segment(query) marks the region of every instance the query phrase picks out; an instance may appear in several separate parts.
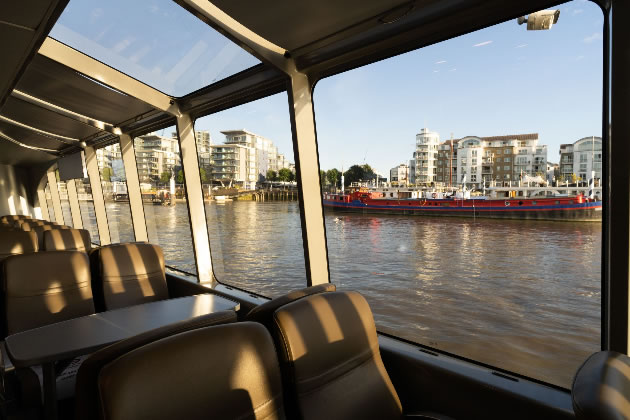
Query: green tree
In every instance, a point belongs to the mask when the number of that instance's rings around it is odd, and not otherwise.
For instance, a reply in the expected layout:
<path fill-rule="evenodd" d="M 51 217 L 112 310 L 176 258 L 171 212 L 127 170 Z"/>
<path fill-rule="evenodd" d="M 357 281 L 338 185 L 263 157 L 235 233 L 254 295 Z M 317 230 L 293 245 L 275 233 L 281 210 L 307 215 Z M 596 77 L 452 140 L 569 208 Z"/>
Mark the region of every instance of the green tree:
<path fill-rule="evenodd" d="M 278 178 L 278 174 L 273 170 L 268 170 L 266 176 L 266 180 L 269 181 L 276 181 Z"/>
<path fill-rule="evenodd" d="M 200 174 L 201 182 L 204 184 L 208 182 L 208 179 L 206 171 L 204 168 L 200 168 Z"/>
<path fill-rule="evenodd" d="M 324 188 L 327 183 L 326 171 L 322 170 L 320 170 L 320 182 L 322 189 Z"/>
<path fill-rule="evenodd" d="M 351 166 L 348 170 L 344 172 L 344 183 L 347 188 L 352 182 L 369 181 L 375 179 L 376 175 L 373 170 L 367 163 L 363 165 L 355 165 Z"/>
<path fill-rule="evenodd" d="M 572 174 L 571 175 L 571 183 L 575 184 L 577 182 L 578 178 L 576 174 L 574 173 Z"/>
<path fill-rule="evenodd" d="M 171 173 L 169 172 L 162 172 L 160 176 L 160 181 L 163 183 L 168 183 L 171 177 Z"/>
<path fill-rule="evenodd" d="M 291 181 L 294 179 L 294 175 L 289 168 L 283 168 L 278 171 L 278 178 L 280 181 L 287 182 Z"/>
<path fill-rule="evenodd" d="M 180 184 L 184 183 L 184 177 L 183 170 L 179 170 L 179 171 L 176 178 L 176 182 Z"/>
<path fill-rule="evenodd" d="M 340 177 L 340 172 L 335 168 L 331 169 L 326 172 L 326 177 L 329 183 L 335 187 L 337 187 L 339 183 Z"/>
<path fill-rule="evenodd" d="M 111 177 L 113 173 L 113 172 L 112 168 L 108 167 L 106 167 L 102 169 L 102 174 L 101 174 L 103 181 L 111 182 Z"/>

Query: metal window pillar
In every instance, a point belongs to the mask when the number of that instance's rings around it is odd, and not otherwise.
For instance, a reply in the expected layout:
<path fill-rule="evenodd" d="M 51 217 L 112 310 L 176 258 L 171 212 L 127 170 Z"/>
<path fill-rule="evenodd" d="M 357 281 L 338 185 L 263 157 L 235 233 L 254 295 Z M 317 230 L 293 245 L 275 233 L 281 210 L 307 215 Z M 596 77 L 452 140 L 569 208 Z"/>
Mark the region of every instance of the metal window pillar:
<path fill-rule="evenodd" d="M 329 276 L 326 237 L 325 232 L 319 164 L 315 130 L 315 125 L 310 83 L 307 76 L 295 71 L 291 76 L 291 87 L 290 96 L 292 129 L 294 138 L 294 151 L 300 191 L 299 198 L 302 209 L 302 231 L 305 254 L 305 265 L 307 269 L 307 282 L 308 286 L 320 284 L 329 282 Z"/>
<path fill-rule="evenodd" d="M 204 204 L 194 129 L 193 123 L 189 115 L 184 113 L 177 116 L 177 129 L 181 154 L 181 158 L 185 182 L 186 197 L 190 219 L 190 223 L 192 232 L 193 246 L 199 282 L 212 284 L 214 282 L 208 232 Z"/>
<path fill-rule="evenodd" d="M 145 217 L 139 180 L 136 163 L 135 152 L 133 146 L 133 139 L 127 134 L 122 134 L 119 138 L 122 157 L 125 173 L 131 213 L 135 238 L 136 241 L 148 241 L 148 235 L 145 221 Z"/>
<path fill-rule="evenodd" d="M 96 155 L 96 153 L 93 147 L 86 147 L 85 152 L 86 166 L 91 187 L 95 213 L 99 236 L 101 246 L 110 244 L 111 240 L 105 207 L 101 181 Z"/>
<path fill-rule="evenodd" d="M 49 186 L 51 194 L 51 198 L 53 202 L 53 207 L 55 215 L 55 221 L 57 224 L 64 225 L 64 222 L 58 187 L 56 176 L 56 168 L 48 171 L 47 174 Z"/>
<path fill-rule="evenodd" d="M 50 217 L 47 202 L 45 191 L 45 187 L 37 190 L 37 194 L 39 203 L 39 207 L 42 214 L 41 217 L 45 220 L 49 220 L 50 222 Z"/>
<path fill-rule="evenodd" d="M 70 207 L 72 218 L 73 227 L 76 229 L 83 229 L 83 225 L 82 220 L 76 185 L 76 181 L 77 180 L 73 179 L 66 182 Z"/>

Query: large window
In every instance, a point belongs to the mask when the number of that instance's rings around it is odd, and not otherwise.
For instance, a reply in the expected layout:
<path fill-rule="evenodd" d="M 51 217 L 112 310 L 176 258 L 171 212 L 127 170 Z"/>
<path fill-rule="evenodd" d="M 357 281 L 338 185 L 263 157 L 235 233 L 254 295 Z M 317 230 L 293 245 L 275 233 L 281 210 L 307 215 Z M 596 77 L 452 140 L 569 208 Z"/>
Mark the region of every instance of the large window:
<path fill-rule="evenodd" d="M 327 210 L 325 218 L 331 279 L 340 288 L 362 291 L 371 304 L 379 330 L 431 347 L 568 388 L 576 370 L 589 354 L 600 349 L 601 273 L 601 221 L 504 220 L 480 211 L 454 213 L 458 200 L 422 203 L 417 194 L 471 194 L 478 207 L 495 203 L 502 212 L 509 205 L 527 209 L 530 194 L 538 207 L 545 202 L 544 193 L 554 197 L 551 204 L 561 203 L 565 196 L 589 195 L 587 184 L 532 168 L 535 155 L 548 153 L 548 162 L 558 162 L 560 146 L 586 137 L 601 138 L 603 53 L 601 10 L 591 2 L 563 3 L 559 21 L 550 30 L 528 31 L 514 20 L 321 80 L 314 91 L 320 166 L 326 176 L 324 191 L 339 191 L 340 171 L 344 172 L 346 193 L 352 186 L 378 191 L 378 176 L 405 162 L 411 167 L 412 190 L 377 213 Z M 425 168 L 435 164 L 421 160 L 419 140 L 439 136 L 439 143 L 465 150 L 458 140 L 471 135 L 479 136 L 481 150 L 518 150 L 525 166 L 513 178 L 483 165 L 481 177 L 473 177 L 460 166 L 455 182 L 437 182 Z M 392 211 L 391 206 L 420 206 L 422 211 Z M 582 213 L 588 218 L 601 218 L 601 210 Z M 428 212 L 422 206 L 437 206 L 439 211 Z M 562 211 L 547 217 L 563 219 Z M 468 215 L 472 217 L 439 217 L 446 215 Z M 540 210 L 536 217 L 547 218 Z"/>
<path fill-rule="evenodd" d="M 52 201 L 52 196 L 49 183 L 47 183 L 45 189 L 45 193 L 48 210 L 48 216 L 50 221 L 52 222 L 56 222 L 53 200 Z"/>
<path fill-rule="evenodd" d="M 61 205 L 62 213 L 64 224 L 68 226 L 73 227 L 73 223 L 71 209 L 68 196 L 67 185 L 65 181 L 59 181 L 59 174 L 56 170 L 57 183 L 57 187 Z"/>
<path fill-rule="evenodd" d="M 199 119 L 195 122 L 197 148 L 204 195 L 214 274 L 219 281 L 272 297 L 306 285 L 302 238 L 290 125 L 286 93 L 281 93 Z"/>
<path fill-rule="evenodd" d="M 76 179 L 76 184 L 83 228 L 89 231 L 92 243 L 100 244 L 100 240 L 96 220 L 94 205 L 89 178 L 83 179 Z"/>
<path fill-rule="evenodd" d="M 178 139 L 175 127 L 173 126 L 134 139 L 134 147 L 149 241 L 162 247 L 164 253 L 166 264 L 183 271 L 196 275 L 196 268 L 192 242 L 182 166 Z"/>
<path fill-rule="evenodd" d="M 96 150 L 97 161 L 101 178 L 101 181 L 111 241 L 113 243 L 120 243 L 133 242 L 135 238 L 131 216 L 129 200 L 126 181 L 126 177 L 119 144 L 118 142 L 109 146 L 102 148 Z"/>

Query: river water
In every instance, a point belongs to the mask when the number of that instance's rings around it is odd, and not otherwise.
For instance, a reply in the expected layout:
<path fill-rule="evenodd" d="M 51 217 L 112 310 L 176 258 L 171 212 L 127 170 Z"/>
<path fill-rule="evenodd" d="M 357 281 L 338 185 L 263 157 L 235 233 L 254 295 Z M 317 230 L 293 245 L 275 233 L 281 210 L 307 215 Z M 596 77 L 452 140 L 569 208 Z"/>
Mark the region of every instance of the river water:
<path fill-rule="evenodd" d="M 575 371 L 585 358 L 600 347 L 600 321 L 601 223 L 583 223 L 373 215 L 326 213 L 326 226 L 331 281 L 341 290 L 357 290 L 366 296 L 374 313 L 379 330 L 419 343 L 568 388 Z M 306 285 L 298 202 L 267 202 L 235 201 L 223 204 L 213 203 L 206 205 L 215 275 L 221 281 L 272 297 Z M 150 239 L 163 247 L 167 263 L 187 271 L 195 272 L 186 204 L 173 207 L 145 206 Z M 120 237 L 125 239 L 131 232 L 127 204 L 109 203 L 107 208 L 110 225 L 115 219 Z"/>

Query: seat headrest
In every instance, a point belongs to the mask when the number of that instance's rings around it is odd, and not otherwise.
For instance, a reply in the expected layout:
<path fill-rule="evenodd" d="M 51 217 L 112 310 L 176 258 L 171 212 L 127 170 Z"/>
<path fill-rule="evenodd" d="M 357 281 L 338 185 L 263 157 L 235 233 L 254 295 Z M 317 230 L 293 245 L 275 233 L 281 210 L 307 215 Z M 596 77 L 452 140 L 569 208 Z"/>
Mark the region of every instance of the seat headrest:
<path fill-rule="evenodd" d="M 309 296 L 282 307 L 273 314 L 276 325 L 285 341 L 289 358 L 288 362 L 293 365 L 301 377 L 308 378 L 318 377 L 325 381 L 325 375 L 321 375 L 322 372 L 330 372 L 340 366 L 345 366 L 349 369 L 353 367 L 358 355 L 369 356 L 379 352 L 376 329 L 371 311 L 365 298 L 356 292 L 330 292 Z"/>
<path fill-rule="evenodd" d="M 92 297 L 89 260 L 86 254 L 78 251 L 55 251 L 24 254 L 7 257 L 2 264 L 6 310 L 7 333 L 9 334 L 44 325 L 94 313 L 94 305 Z"/>
<path fill-rule="evenodd" d="M 261 324 L 247 322 L 208 327 L 178 334 L 143 346 L 120 357 L 102 369 L 98 381 L 104 417 L 108 420 L 135 418 L 167 419 L 178 418 L 194 419 L 211 418 L 249 418 L 284 419 L 280 374 L 275 351 L 270 335 Z"/>
<path fill-rule="evenodd" d="M 43 247 L 46 251 L 63 250 L 74 250 L 84 252 L 88 252 L 91 248 L 91 244 L 90 235 L 88 231 L 84 229 L 53 229 L 49 226 L 43 226 Z"/>
<path fill-rule="evenodd" d="M 19 230 L 8 230 L 1 233 L 0 236 L 0 260 L 1 260 L 11 255 L 15 255 L 38 251 L 38 240 L 35 232 L 27 232 Z"/>
<path fill-rule="evenodd" d="M 336 290 L 336 286 L 330 282 L 293 291 L 285 295 L 280 296 L 257 306 L 250 310 L 246 315 L 245 320 L 250 321 L 259 322 L 271 329 L 273 321 L 273 313 L 279 308 L 287 304 L 307 296 L 325 292 L 333 292 Z"/>
<path fill-rule="evenodd" d="M 594 420 L 608 420 L 626 418 L 630 418 L 630 362 L 630 358 L 623 354 L 611 351 L 600 351 L 590 356 L 577 371 L 572 387 L 571 394 L 575 416 L 579 420 L 585 419 Z"/>

